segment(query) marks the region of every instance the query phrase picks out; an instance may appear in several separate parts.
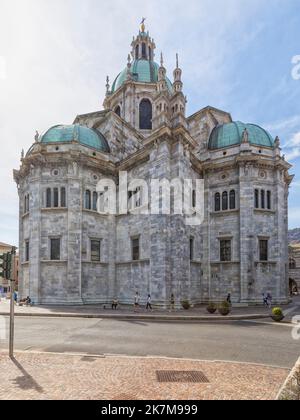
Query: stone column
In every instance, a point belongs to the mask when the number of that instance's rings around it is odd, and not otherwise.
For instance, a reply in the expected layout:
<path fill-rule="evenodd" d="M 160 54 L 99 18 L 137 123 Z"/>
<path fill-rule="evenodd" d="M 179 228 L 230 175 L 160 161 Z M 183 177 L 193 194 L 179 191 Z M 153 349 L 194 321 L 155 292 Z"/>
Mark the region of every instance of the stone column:
<path fill-rule="evenodd" d="M 154 302 L 160 305 L 164 305 L 168 302 L 167 289 L 167 285 L 170 285 L 171 280 L 170 265 L 170 215 L 150 215 L 150 273 L 152 297 Z M 154 148 L 151 154 L 150 161 L 151 159 L 149 175 L 151 179 L 166 179 L 170 180 L 171 159 L 168 140 L 164 139 L 157 148 Z"/>
<path fill-rule="evenodd" d="M 35 304 L 39 304 L 41 299 L 40 292 L 40 252 L 41 230 L 41 196 L 40 173 L 40 168 L 32 168 L 30 177 L 29 178 L 30 207 L 29 220 L 29 230 L 30 234 L 29 239 L 30 252 L 29 265 L 29 293 L 30 297 Z M 24 240 L 23 242 L 23 248 L 24 246 Z"/>
<path fill-rule="evenodd" d="M 69 177 L 68 182 L 68 192 L 67 196 L 68 202 L 68 230 L 67 247 L 68 263 L 66 284 L 67 294 L 68 295 L 67 300 L 73 304 L 82 304 L 82 288 L 81 284 L 82 278 L 82 218 L 83 192 L 82 183 L 79 178 L 77 172 L 79 169 L 75 163 L 74 168 L 74 175 Z"/>
<path fill-rule="evenodd" d="M 253 166 L 246 163 L 241 163 L 239 169 L 240 174 L 239 179 L 240 187 L 239 191 L 240 211 L 240 274 L 241 296 L 241 303 L 248 303 L 249 297 L 249 285 L 253 280 L 253 268 L 255 256 L 255 249 L 253 249 L 253 218 L 254 200 L 253 196 L 254 192 L 253 188 L 252 177 Z"/>

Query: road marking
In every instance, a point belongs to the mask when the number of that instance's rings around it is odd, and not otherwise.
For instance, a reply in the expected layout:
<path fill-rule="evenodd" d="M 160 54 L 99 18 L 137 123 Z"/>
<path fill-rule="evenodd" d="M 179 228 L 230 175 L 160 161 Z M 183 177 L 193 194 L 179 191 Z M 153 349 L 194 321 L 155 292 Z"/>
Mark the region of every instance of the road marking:
<path fill-rule="evenodd" d="M 247 323 L 253 323 L 263 325 L 277 326 L 281 326 L 290 328 L 294 328 L 297 324 L 291 323 L 283 323 L 269 322 L 265 322 L 246 320 L 242 320 L 242 322 Z"/>
<path fill-rule="evenodd" d="M 299 306 L 295 306 L 293 307 L 288 310 L 284 311 L 284 315 L 286 316 L 291 313 L 298 309 L 299 311 L 300 309 L 300 307 Z"/>

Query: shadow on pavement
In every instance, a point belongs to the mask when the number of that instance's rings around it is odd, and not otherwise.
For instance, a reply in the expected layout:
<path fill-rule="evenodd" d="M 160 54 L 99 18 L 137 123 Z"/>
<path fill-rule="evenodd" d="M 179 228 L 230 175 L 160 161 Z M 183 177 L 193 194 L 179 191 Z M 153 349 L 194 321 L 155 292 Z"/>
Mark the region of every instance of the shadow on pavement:
<path fill-rule="evenodd" d="M 25 390 L 33 389 L 37 391 L 39 393 L 44 393 L 43 389 L 34 379 L 23 367 L 14 357 L 11 359 L 14 364 L 19 370 L 22 374 L 24 376 L 20 376 L 13 380 L 13 381 L 20 389 Z"/>

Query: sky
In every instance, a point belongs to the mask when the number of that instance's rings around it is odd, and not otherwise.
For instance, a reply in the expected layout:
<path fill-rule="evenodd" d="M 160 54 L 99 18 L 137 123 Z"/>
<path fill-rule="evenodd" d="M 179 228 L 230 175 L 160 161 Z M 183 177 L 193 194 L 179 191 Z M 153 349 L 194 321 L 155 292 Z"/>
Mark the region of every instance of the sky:
<path fill-rule="evenodd" d="M 18 244 L 18 198 L 16 186 L 12 177 L 12 170 L 19 168 L 22 148 L 26 152 L 34 141 L 35 129 L 41 133 L 55 124 L 71 124 L 76 115 L 102 109 L 107 74 L 113 80 L 126 65 L 132 37 L 137 34 L 141 17 L 147 17 L 146 26 L 157 45 L 156 55 L 163 51 L 168 74 L 171 79 L 175 63 L 175 54 L 179 53 L 180 65 L 183 71 L 184 91 L 188 99 L 188 115 L 208 105 L 230 112 L 234 120 L 258 124 L 269 130 L 274 137 L 278 134 L 287 159 L 294 165 L 291 171 L 295 176 L 289 199 L 289 228 L 300 227 L 300 65 L 300 13 L 300 0 L 189 0 L 185 2 L 177 0 L 154 0 L 150 2 L 133 0 L 0 0 L 0 174 L 1 178 L 0 227 L 0 242 Z"/>

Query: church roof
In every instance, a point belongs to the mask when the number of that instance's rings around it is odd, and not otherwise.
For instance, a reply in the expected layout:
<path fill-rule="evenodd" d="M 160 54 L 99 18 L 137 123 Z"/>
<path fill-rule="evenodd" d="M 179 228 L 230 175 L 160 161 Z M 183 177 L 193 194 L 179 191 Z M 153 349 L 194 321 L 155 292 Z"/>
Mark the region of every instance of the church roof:
<path fill-rule="evenodd" d="M 241 144 L 245 128 L 248 132 L 250 144 L 263 147 L 267 147 L 271 148 L 274 147 L 274 141 L 271 135 L 265 130 L 259 126 L 254 124 L 246 124 L 238 121 L 235 122 L 224 124 L 219 125 L 214 128 L 210 136 L 209 143 L 209 149 L 212 150 L 219 149 Z"/>
<path fill-rule="evenodd" d="M 40 143 L 66 143 L 75 141 L 83 145 L 106 153 L 110 153 L 110 149 L 107 141 L 105 138 L 98 130 L 89 128 L 78 124 L 71 125 L 58 125 L 51 128 L 44 134 L 41 136 Z"/>
<path fill-rule="evenodd" d="M 134 81 L 144 83 L 158 83 L 158 74 L 159 66 L 156 62 L 148 60 L 142 59 L 135 59 L 131 64 L 130 72 Z M 127 79 L 127 71 L 128 73 L 127 66 L 116 78 L 112 86 L 112 93 L 116 92 L 125 82 Z M 167 77 L 166 79 L 169 91 L 172 92 L 173 87 L 171 82 Z"/>

